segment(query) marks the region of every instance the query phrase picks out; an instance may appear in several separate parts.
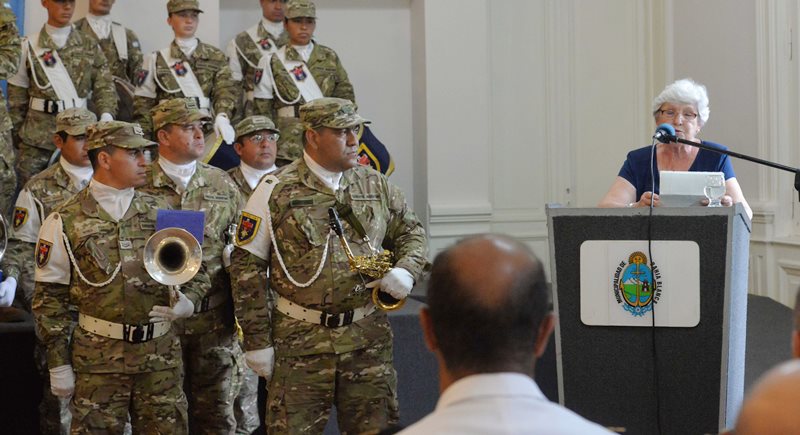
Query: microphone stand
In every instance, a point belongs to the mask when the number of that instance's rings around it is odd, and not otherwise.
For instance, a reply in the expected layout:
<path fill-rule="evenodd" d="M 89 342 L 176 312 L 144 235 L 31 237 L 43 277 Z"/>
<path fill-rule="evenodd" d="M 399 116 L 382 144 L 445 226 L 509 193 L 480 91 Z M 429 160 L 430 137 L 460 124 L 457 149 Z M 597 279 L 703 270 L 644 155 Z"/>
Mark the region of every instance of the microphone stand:
<path fill-rule="evenodd" d="M 703 143 L 694 142 L 679 138 L 677 136 L 666 134 L 657 134 L 656 139 L 663 143 L 676 142 L 692 146 L 714 152 L 749 161 L 762 165 L 767 166 L 785 171 L 795 173 L 794 184 L 795 190 L 797 191 L 800 199 L 800 169 L 784 165 L 755 157 L 750 156 L 728 150 L 724 150 L 713 147 Z"/>

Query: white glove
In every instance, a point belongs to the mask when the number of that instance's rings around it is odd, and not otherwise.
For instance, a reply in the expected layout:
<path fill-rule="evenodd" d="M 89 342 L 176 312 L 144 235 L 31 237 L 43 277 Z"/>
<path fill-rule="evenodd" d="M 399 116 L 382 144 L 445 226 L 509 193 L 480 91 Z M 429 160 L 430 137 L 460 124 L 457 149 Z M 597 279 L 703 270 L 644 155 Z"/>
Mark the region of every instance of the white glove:
<path fill-rule="evenodd" d="M 221 113 L 216 116 L 214 126 L 215 133 L 218 137 L 221 135 L 224 141 L 229 144 L 233 144 L 235 137 L 235 132 L 226 114 Z"/>
<path fill-rule="evenodd" d="M 75 376 L 71 365 L 63 365 L 49 369 L 50 375 L 51 391 L 54 396 L 67 398 L 73 395 L 75 387 Z"/>
<path fill-rule="evenodd" d="M 178 299 L 173 307 L 162 306 L 154 305 L 149 314 L 150 318 L 150 322 L 156 323 L 154 322 L 173 321 L 182 318 L 190 317 L 194 312 L 194 305 L 181 291 L 176 291 Z"/>
<path fill-rule="evenodd" d="M 13 277 L 7 277 L 0 285 L 0 307 L 9 307 L 13 303 L 15 295 L 17 284 L 17 280 Z"/>
<path fill-rule="evenodd" d="M 268 347 L 263 349 L 252 351 L 246 351 L 245 356 L 246 364 L 261 377 L 265 377 L 268 382 L 271 379 L 274 365 L 274 347 Z"/>
<path fill-rule="evenodd" d="M 229 268 L 231 264 L 231 258 L 234 247 L 232 244 L 229 244 L 224 246 L 222 254 L 223 265 L 225 268 Z"/>
<path fill-rule="evenodd" d="M 114 120 L 113 116 L 110 113 L 104 112 L 100 115 L 99 122 L 103 122 L 112 121 Z"/>
<path fill-rule="evenodd" d="M 414 284 L 414 279 L 410 272 L 402 268 L 394 267 L 381 279 L 370 282 L 365 286 L 368 288 L 379 287 L 384 292 L 399 300 L 406 298 L 410 293 Z"/>

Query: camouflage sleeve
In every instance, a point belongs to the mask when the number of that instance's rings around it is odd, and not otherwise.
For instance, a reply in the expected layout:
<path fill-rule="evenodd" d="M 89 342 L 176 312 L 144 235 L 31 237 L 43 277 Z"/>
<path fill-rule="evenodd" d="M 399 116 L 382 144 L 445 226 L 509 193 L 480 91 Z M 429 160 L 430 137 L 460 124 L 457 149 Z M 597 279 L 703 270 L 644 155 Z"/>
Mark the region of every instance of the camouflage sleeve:
<path fill-rule="evenodd" d="M 13 141 L 15 148 L 18 148 L 20 143 L 19 134 L 20 129 L 27 115 L 29 98 L 28 88 L 18 86 L 8 83 L 8 107 L 13 127 Z"/>
<path fill-rule="evenodd" d="M 99 45 L 94 42 L 94 62 L 93 69 L 94 73 L 93 82 L 92 101 L 94 102 L 98 115 L 106 112 L 116 116 L 118 108 L 118 98 L 109 68 L 107 60 Z"/>
<path fill-rule="evenodd" d="M 69 299 L 69 285 L 45 282 L 36 282 L 32 305 L 37 335 L 45 346 L 47 350 L 47 361 L 49 367 L 56 367 L 67 364 L 71 364 L 69 345 L 72 319 L 68 311 Z"/>
<path fill-rule="evenodd" d="M 21 54 L 21 42 L 15 22 L 13 21 L 3 21 L 0 25 L 0 79 L 5 80 L 15 74 L 18 68 Z"/>
<path fill-rule="evenodd" d="M 215 114 L 226 113 L 230 119 L 234 119 L 236 106 L 241 96 L 242 91 L 241 82 L 234 81 L 228 62 L 214 75 L 214 86 L 211 98 L 213 102 L 214 110 Z"/>
<path fill-rule="evenodd" d="M 427 258 L 428 246 L 425 230 L 420 221 L 406 203 L 403 192 L 397 187 L 390 183 L 382 176 L 387 188 L 387 199 L 390 216 L 387 225 L 386 236 L 384 240 L 384 247 L 392 251 L 397 259 L 395 266 L 404 268 L 414 276 L 415 280 L 419 281 L 423 273 L 429 269 L 430 264 Z"/>
<path fill-rule="evenodd" d="M 274 91 L 281 97 L 273 99 L 274 104 L 284 105 L 280 101 L 280 99 L 292 102 L 298 99 L 299 95 L 299 90 L 292 79 L 277 55 L 273 55 L 270 60 L 270 67 L 274 81 L 275 88 Z"/>
<path fill-rule="evenodd" d="M 135 83 L 137 75 L 143 66 L 143 54 L 138 36 L 130 29 L 126 29 L 128 48 L 128 59 L 126 69 L 127 76 Z"/>
<path fill-rule="evenodd" d="M 349 100 L 355 103 L 355 98 L 354 89 L 349 79 L 348 75 L 341 62 L 337 54 L 336 59 L 336 85 L 333 92 L 330 96 Z"/>
<path fill-rule="evenodd" d="M 135 122 L 139 123 L 141 126 L 145 136 L 152 139 L 154 138 L 153 126 L 150 111 L 157 105 L 157 100 L 154 98 L 145 97 L 140 95 L 135 95 L 134 100 L 133 118 Z"/>
<path fill-rule="evenodd" d="M 230 271 L 232 292 L 236 316 L 244 334 L 244 347 L 246 351 L 261 349 L 272 346 L 270 318 L 271 297 L 268 289 L 267 262 L 248 252 L 237 247 L 232 254 Z"/>
<path fill-rule="evenodd" d="M 35 243 L 26 242 L 13 238 L 9 238 L 5 254 L 2 259 L 2 271 L 5 276 L 13 277 L 19 281 L 24 261 L 32 261 L 35 245 Z M 25 279 L 33 279 L 32 276 Z"/>

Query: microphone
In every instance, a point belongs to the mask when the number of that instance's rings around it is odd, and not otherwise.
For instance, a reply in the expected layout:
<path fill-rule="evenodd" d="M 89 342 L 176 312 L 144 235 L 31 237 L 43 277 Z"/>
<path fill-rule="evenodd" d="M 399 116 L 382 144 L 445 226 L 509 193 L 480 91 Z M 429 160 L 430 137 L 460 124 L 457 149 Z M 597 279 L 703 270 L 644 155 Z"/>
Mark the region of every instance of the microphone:
<path fill-rule="evenodd" d="M 663 123 L 658 126 L 653 138 L 655 140 L 662 143 L 668 143 L 675 142 L 677 138 L 675 129 L 672 125 L 667 123 Z"/>

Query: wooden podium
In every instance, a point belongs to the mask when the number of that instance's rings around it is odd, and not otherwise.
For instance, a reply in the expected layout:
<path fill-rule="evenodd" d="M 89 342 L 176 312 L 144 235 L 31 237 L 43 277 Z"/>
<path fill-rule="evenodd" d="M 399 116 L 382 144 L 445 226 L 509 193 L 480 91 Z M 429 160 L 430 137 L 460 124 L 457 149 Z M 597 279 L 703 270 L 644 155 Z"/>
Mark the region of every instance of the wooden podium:
<path fill-rule="evenodd" d="M 626 434 L 657 434 L 659 425 L 663 434 L 692 434 L 715 433 L 733 426 L 743 399 L 750 222 L 740 205 L 729 207 L 655 208 L 651 217 L 647 208 L 605 209 L 580 209 L 551 206 L 547 207 L 554 309 L 559 319 L 555 332 L 559 397 L 560 403 L 587 418 L 605 426 L 624 429 Z M 699 248 L 699 323 L 692 327 L 674 327 L 590 326 L 581 321 L 581 245 L 589 241 L 648 241 L 648 233 L 652 241 L 693 241 Z M 656 318 L 668 308 L 655 303 Z"/>

